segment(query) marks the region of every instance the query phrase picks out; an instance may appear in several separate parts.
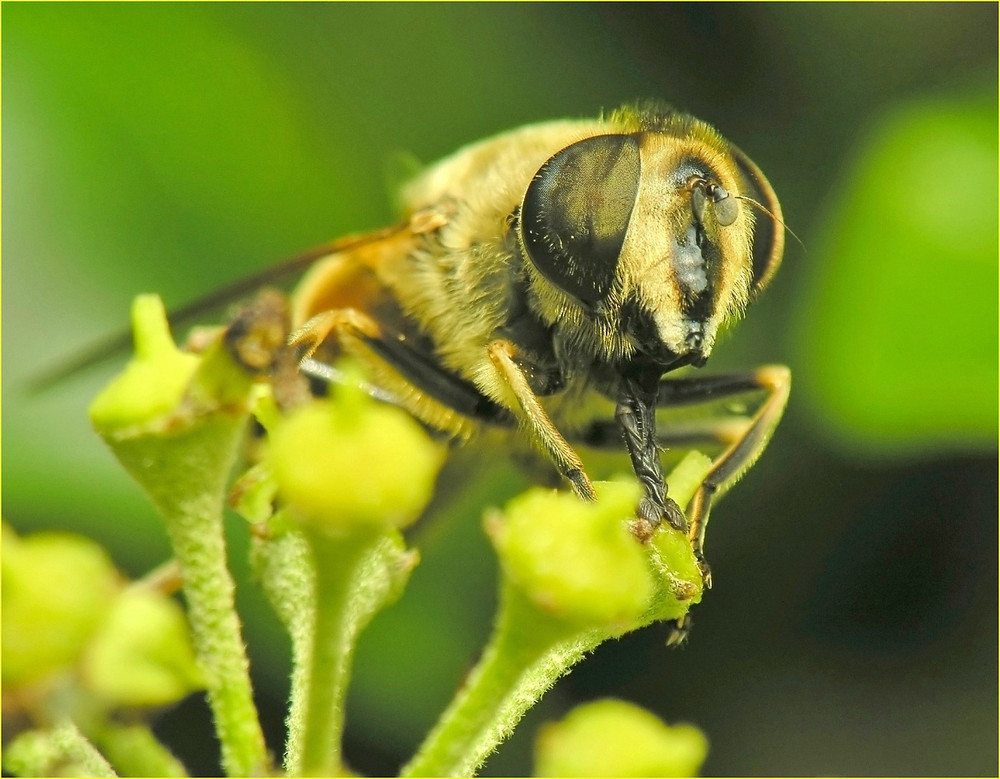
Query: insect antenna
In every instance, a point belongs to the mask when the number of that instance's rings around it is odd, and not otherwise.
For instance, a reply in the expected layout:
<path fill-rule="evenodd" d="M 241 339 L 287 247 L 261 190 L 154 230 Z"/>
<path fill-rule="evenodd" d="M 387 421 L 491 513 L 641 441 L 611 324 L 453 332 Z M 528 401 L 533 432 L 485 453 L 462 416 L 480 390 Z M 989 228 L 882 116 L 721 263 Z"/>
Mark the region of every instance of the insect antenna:
<path fill-rule="evenodd" d="M 737 199 L 742 200 L 747 202 L 754 207 L 768 216 L 790 234 L 802 248 L 804 252 L 806 249 L 804 242 L 799 237 L 789 226 L 762 204 L 750 197 L 742 195 L 733 195 Z"/>

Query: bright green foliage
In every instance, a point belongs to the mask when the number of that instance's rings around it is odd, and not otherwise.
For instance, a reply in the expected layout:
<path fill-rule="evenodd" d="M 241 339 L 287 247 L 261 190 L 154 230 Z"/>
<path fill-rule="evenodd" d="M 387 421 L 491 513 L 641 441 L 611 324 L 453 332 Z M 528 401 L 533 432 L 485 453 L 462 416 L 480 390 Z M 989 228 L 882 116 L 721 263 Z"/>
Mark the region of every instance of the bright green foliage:
<path fill-rule="evenodd" d="M 891 110 L 862 142 L 830 209 L 823 239 L 805 258 L 811 278 L 801 300 L 800 318 L 793 329 L 799 350 L 794 361 L 798 393 L 810 403 L 826 430 L 845 446 L 882 454 L 977 448 L 995 452 L 997 431 L 998 131 L 995 92 L 986 95 L 918 102 Z"/>

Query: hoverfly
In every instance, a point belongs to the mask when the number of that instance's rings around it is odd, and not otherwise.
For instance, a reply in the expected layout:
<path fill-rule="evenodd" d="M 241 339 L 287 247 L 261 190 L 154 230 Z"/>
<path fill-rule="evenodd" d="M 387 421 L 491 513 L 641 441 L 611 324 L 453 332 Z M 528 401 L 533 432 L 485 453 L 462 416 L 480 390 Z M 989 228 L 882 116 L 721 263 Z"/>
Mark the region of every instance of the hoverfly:
<path fill-rule="evenodd" d="M 340 241 L 304 256 L 276 271 L 312 266 L 291 301 L 294 346 L 302 373 L 322 379 L 335 356 L 347 353 L 364 363 L 378 396 L 400 405 L 433 431 L 463 440 L 488 427 L 503 430 L 533 445 L 582 499 L 594 500 L 596 491 L 574 446 L 624 447 L 644 491 L 636 516 L 649 532 L 663 521 L 688 533 L 708 587 L 712 581 L 702 551 L 711 502 L 755 461 L 781 418 L 790 390 L 789 369 L 777 365 L 729 376 L 664 378 L 680 368 L 705 365 L 721 328 L 740 318 L 749 302 L 767 285 L 781 263 L 784 241 L 781 210 L 774 191 L 754 162 L 705 123 L 656 102 L 622 108 L 602 118 L 556 121 L 526 126 L 468 146 L 428 168 L 402 190 L 403 221 L 381 231 Z M 765 398 L 735 437 L 708 429 L 705 437 L 724 446 L 685 512 L 671 498 L 660 460 L 661 447 L 688 439 L 657 427 L 657 408 L 724 399 L 753 391 Z M 604 398 L 611 413 L 601 420 L 581 414 L 593 396 Z M 247 281 L 212 298 L 247 290 Z"/>

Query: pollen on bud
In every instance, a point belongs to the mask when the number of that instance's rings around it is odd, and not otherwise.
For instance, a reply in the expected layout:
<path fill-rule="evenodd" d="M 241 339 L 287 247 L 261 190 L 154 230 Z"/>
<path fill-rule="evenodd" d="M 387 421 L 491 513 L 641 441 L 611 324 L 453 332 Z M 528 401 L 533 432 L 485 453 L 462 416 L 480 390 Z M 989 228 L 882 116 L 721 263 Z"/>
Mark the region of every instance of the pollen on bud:
<path fill-rule="evenodd" d="M 268 462 L 275 481 L 279 499 L 302 521 L 336 532 L 379 527 L 403 527 L 414 521 L 429 501 L 445 452 L 404 410 L 372 400 L 357 386 L 339 386 L 331 400 L 316 400 L 292 411 L 288 416 L 277 420 L 270 432 Z"/>
<path fill-rule="evenodd" d="M 635 482 L 605 482 L 596 484 L 599 501 L 587 504 L 572 493 L 538 488 L 529 490 L 510 502 L 502 513 L 498 512 L 487 518 L 487 530 L 498 552 L 505 575 L 541 611 L 584 627 L 604 628 L 613 631 L 628 629 L 649 608 L 654 592 L 654 584 L 644 548 L 627 530 L 642 491 Z"/>
<path fill-rule="evenodd" d="M 703 733 L 692 725 L 681 724 L 669 726 L 644 709 L 621 700 L 607 699 L 578 706 L 561 722 L 543 725 L 536 742 L 534 775 L 555 777 L 687 777 L 696 775 L 707 755 L 708 743 Z"/>

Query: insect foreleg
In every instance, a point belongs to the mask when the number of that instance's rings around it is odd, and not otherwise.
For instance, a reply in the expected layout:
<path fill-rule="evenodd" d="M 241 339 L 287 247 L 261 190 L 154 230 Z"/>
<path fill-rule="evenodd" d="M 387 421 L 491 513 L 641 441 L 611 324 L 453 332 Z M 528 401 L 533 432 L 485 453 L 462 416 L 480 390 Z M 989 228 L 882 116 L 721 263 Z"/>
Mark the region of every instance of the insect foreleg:
<path fill-rule="evenodd" d="M 489 358 L 497 372 L 497 377 L 504 394 L 512 397 L 517 416 L 555 464 L 561 475 L 568 479 L 579 496 L 588 501 L 596 500 L 596 493 L 579 457 L 552 422 L 537 396 L 531 388 L 527 377 L 515 361 L 516 347 L 507 339 L 497 339 L 488 346 L 487 351 Z"/>
<path fill-rule="evenodd" d="M 615 410 L 615 418 L 625 442 L 636 475 L 645 490 L 645 495 L 640 502 L 637 517 L 653 528 L 665 519 L 672 526 L 685 532 L 688 528 L 687 522 L 682 511 L 668 495 L 660 458 L 660 448 L 656 439 L 655 410 L 651 398 L 643 396 L 628 382 Z"/>
<path fill-rule="evenodd" d="M 723 450 L 714 459 L 710 470 L 687 506 L 686 520 L 678 521 L 666 515 L 672 525 L 687 532 L 704 575 L 707 587 L 711 585 L 711 575 L 703 554 L 705 534 L 712 501 L 728 489 L 759 457 L 780 420 L 790 393 L 790 372 L 785 366 L 765 366 L 749 373 L 661 380 L 655 391 L 655 407 L 668 407 L 720 401 L 752 392 L 765 392 L 765 399 L 751 417 L 707 419 L 664 424 L 657 428 L 653 416 L 653 394 L 639 390 L 634 384 L 624 392 L 616 410 L 615 420 L 596 420 L 572 438 L 576 443 L 597 448 L 617 448 L 624 438 L 636 474 L 648 493 L 639 508 L 639 518 L 657 525 L 656 507 L 662 502 L 668 509 L 673 503 L 666 491 L 660 461 L 660 447 L 690 447 L 707 446 Z"/>

